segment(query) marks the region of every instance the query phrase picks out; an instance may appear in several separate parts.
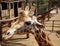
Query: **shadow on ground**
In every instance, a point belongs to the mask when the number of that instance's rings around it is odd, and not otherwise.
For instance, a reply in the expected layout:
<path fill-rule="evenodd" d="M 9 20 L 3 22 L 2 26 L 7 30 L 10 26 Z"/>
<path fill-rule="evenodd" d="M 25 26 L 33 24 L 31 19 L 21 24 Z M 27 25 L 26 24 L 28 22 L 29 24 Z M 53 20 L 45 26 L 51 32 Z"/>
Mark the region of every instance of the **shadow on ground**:
<path fill-rule="evenodd" d="M 25 44 L 19 43 L 7 42 L 6 42 L 1 45 L 6 46 L 27 46 Z"/>
<path fill-rule="evenodd" d="M 3 42 L 2 46 L 28 46 L 24 44 L 17 42 L 19 43 L 15 43 L 18 41 L 25 40 L 28 38 L 13 38 L 8 40 L 4 42 Z"/>
<path fill-rule="evenodd" d="M 60 36 L 60 30 L 58 31 L 55 32 L 58 33 Z"/>

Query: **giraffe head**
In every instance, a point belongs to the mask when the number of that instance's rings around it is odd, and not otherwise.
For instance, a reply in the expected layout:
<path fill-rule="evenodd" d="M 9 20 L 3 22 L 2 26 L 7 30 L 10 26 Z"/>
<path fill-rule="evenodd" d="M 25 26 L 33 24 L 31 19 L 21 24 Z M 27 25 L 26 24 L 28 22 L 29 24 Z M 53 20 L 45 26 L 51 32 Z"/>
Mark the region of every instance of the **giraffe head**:
<path fill-rule="evenodd" d="M 29 26 L 31 23 L 31 19 L 28 15 L 28 12 L 27 14 L 24 10 L 22 13 L 21 11 L 16 22 L 14 22 L 12 26 L 4 33 L 2 34 L 2 38 L 3 40 L 7 40 L 12 37 L 17 30 L 18 29 L 22 27 L 24 27 L 24 25 L 25 25 Z"/>

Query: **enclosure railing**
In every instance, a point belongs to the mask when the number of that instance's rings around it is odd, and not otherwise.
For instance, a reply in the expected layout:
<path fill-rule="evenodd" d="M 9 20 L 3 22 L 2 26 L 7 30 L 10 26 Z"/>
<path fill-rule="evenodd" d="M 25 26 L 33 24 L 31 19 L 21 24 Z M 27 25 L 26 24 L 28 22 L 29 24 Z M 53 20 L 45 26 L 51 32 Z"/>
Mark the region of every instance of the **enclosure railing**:
<path fill-rule="evenodd" d="M 1 22 L 7 22 L 12 21 L 18 18 L 19 17 L 15 17 L 11 19 L 1 20 L 0 21 Z"/>
<path fill-rule="evenodd" d="M 55 28 L 60 28 L 60 20 L 49 20 L 50 22 L 47 23 L 45 23 L 45 27 L 52 27 L 52 30 L 51 30 L 53 32 Z M 50 23 L 51 25 L 50 26 L 46 26 L 46 24 L 49 24 Z M 52 23 L 51 22 L 52 22 Z"/>
<path fill-rule="evenodd" d="M 15 17 L 11 19 L 6 19 L 6 20 L 0 20 L 0 24 L 2 25 L 0 27 L 1 29 L 7 26 L 7 25 L 4 25 L 4 23 L 8 23 L 10 28 L 11 27 L 11 23 L 19 18 L 18 17 Z M 4 26 L 3 26 L 4 25 Z"/>

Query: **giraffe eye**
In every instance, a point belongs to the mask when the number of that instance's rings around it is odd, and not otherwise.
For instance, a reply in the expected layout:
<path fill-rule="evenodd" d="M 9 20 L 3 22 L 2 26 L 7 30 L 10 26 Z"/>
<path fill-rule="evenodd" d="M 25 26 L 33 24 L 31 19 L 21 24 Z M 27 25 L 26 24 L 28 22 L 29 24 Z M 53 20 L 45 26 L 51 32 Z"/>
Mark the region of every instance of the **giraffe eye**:
<path fill-rule="evenodd" d="M 24 23 L 27 25 L 30 25 L 32 23 L 29 21 Z"/>
<path fill-rule="evenodd" d="M 9 33 L 11 32 L 8 32 L 4 34 L 8 35 L 11 34 Z"/>

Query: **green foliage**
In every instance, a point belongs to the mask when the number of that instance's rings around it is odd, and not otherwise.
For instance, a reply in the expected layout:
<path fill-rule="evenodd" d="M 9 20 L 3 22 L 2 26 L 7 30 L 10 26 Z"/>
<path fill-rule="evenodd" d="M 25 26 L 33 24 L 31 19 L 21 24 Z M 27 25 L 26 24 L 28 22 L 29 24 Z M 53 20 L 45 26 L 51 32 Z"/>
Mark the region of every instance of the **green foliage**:
<path fill-rule="evenodd" d="M 37 8 L 38 14 L 39 14 L 45 11 L 48 7 L 48 1 L 46 0 L 38 0 L 38 5 L 37 3 L 38 10 Z"/>
<path fill-rule="evenodd" d="M 44 4 L 43 4 L 39 6 L 38 7 L 37 12 L 38 10 L 38 14 L 44 12 L 48 7 L 48 3 Z"/>

